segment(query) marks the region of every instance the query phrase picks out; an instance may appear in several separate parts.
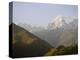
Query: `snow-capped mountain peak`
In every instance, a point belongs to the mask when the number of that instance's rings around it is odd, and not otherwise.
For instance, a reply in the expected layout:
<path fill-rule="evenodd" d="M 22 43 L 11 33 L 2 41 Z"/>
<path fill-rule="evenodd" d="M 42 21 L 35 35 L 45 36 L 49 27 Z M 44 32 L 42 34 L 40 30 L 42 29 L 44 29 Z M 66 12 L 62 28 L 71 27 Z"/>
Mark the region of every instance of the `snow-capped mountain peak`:
<path fill-rule="evenodd" d="M 56 17 L 50 21 L 49 25 L 48 23 L 48 28 L 51 29 L 56 29 L 61 27 L 65 25 L 65 24 L 69 24 L 70 23 L 75 19 L 76 19 L 76 17 L 64 16 L 58 16 Z"/>
<path fill-rule="evenodd" d="M 61 27 L 66 23 L 64 19 L 63 20 L 63 16 L 58 16 L 50 22 L 48 26 L 52 29 L 60 28 Z"/>

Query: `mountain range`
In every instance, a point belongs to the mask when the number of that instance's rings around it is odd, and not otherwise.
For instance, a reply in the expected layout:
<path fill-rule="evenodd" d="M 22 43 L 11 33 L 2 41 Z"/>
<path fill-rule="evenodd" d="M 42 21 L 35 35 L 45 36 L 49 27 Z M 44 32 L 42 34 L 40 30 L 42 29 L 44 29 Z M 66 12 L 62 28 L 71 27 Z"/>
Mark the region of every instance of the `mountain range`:
<path fill-rule="evenodd" d="M 51 44 L 53 47 L 58 47 L 60 45 L 68 46 L 77 44 L 78 43 L 77 39 L 78 39 L 77 35 L 78 37 L 78 19 L 75 17 L 69 17 L 63 16 L 59 16 L 54 19 L 49 23 L 48 24 L 47 29 L 45 29 L 38 31 L 38 30 L 30 32 L 37 36 Z"/>
<path fill-rule="evenodd" d="M 35 26 L 33 27 L 30 25 L 20 23 L 22 24 L 17 24 L 13 23 L 9 25 L 11 26 L 8 27 L 12 28 L 12 54 L 13 58 L 26 57 L 33 57 L 46 56 L 57 55 L 70 54 L 74 54 L 78 53 L 78 45 L 77 47 L 78 43 L 78 19 L 74 17 L 70 17 L 58 16 L 49 23 L 48 22 L 48 26 L 46 26 L 46 29 L 42 27 L 35 27 Z"/>
<path fill-rule="evenodd" d="M 42 27 L 34 27 L 36 26 L 32 27 L 31 25 L 23 24 L 17 24 L 27 30 L 33 34 L 46 41 L 51 45 L 54 47 L 58 47 L 59 45 L 63 45 L 68 46 L 74 43 L 76 43 L 77 45 L 78 40 L 77 42 L 78 28 L 78 21 L 77 17 L 63 16 L 57 16 L 57 17 L 51 20 L 48 24 L 48 26 L 46 26 L 46 29 Z M 74 38 L 75 36 L 75 40 Z"/>

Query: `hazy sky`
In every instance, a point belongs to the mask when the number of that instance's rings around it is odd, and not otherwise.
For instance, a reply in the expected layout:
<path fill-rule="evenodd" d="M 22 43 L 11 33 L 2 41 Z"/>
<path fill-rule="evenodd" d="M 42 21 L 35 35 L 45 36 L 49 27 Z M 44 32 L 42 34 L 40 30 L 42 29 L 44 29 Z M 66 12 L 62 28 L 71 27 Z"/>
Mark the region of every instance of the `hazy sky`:
<path fill-rule="evenodd" d="M 48 23 L 57 16 L 61 15 L 62 16 L 78 16 L 78 9 L 77 5 L 65 5 L 51 4 L 35 3 L 31 3 L 17 2 L 13 2 L 13 22 L 16 23 L 23 23 L 30 24 L 34 26 L 47 26 Z"/>

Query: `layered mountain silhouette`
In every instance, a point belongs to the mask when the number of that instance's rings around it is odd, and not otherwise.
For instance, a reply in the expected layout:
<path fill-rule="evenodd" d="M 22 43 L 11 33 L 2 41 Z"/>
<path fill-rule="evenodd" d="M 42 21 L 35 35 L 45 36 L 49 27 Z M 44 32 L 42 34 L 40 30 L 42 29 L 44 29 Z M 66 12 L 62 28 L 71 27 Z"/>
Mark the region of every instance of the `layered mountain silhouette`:
<path fill-rule="evenodd" d="M 42 56 L 50 50 L 48 49 L 54 48 L 49 44 L 48 43 L 48 42 L 44 41 L 46 40 L 43 40 L 36 36 L 32 34 L 23 28 L 13 23 L 10 25 L 10 29 L 11 27 L 13 31 L 12 32 L 12 38 L 13 36 L 12 41 L 12 54 L 13 58 L 26 57 L 33 57 Z"/>

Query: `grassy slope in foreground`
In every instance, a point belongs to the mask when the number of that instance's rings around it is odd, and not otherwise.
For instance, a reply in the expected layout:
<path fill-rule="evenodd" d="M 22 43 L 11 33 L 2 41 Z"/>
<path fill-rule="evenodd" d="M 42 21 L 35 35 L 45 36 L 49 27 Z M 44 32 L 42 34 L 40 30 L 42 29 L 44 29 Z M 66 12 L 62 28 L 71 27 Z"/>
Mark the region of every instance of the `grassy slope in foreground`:
<path fill-rule="evenodd" d="M 13 53 L 12 51 L 13 55 L 14 58 L 25 57 L 33 57 L 42 56 L 46 53 L 47 53 L 50 48 L 54 48 L 53 47 L 43 40 L 39 38 L 36 36 L 35 36 L 21 27 L 19 27 L 19 26 L 15 24 L 11 24 L 10 28 L 11 26 L 13 30 L 13 36 L 12 40 L 13 44 Z"/>

